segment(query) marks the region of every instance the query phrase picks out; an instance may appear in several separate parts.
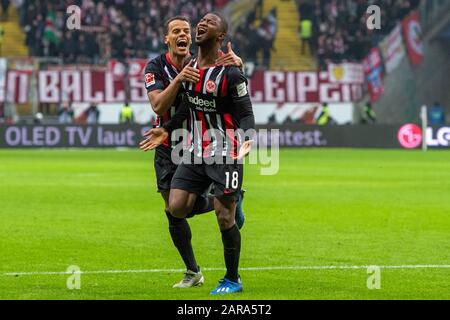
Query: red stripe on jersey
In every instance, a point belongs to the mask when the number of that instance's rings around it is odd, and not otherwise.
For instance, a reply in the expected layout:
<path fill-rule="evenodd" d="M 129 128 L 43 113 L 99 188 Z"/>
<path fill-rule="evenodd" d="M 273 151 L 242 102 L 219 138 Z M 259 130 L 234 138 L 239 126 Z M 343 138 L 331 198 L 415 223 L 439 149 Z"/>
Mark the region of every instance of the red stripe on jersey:
<path fill-rule="evenodd" d="M 200 119 L 201 125 L 201 130 L 202 138 L 201 136 L 202 141 L 203 157 L 207 157 L 209 156 L 211 152 L 210 148 L 209 148 L 211 143 L 210 138 L 206 133 L 207 129 L 207 123 L 204 114 L 201 112 L 196 111 L 196 114 L 199 121 Z"/>
<path fill-rule="evenodd" d="M 178 68 L 172 61 L 170 57 L 170 54 L 168 53 L 167 52 L 166 57 L 167 61 L 179 72 L 182 70 Z"/>
<path fill-rule="evenodd" d="M 232 157 L 237 156 L 238 141 L 236 135 L 235 136 L 234 125 L 231 116 L 231 114 L 227 113 L 226 112 L 223 116 L 225 124 L 227 139 L 230 143 L 232 143 L 233 148 L 231 150 L 230 148 L 231 155 Z"/>
<path fill-rule="evenodd" d="M 221 91 L 221 96 L 223 96 L 223 97 L 227 95 L 227 75 L 225 74 L 223 79 Z"/>
<path fill-rule="evenodd" d="M 204 69 L 199 69 L 200 74 L 200 78 L 198 82 L 195 84 L 194 89 L 195 92 L 202 93 L 202 86 L 204 74 Z"/>

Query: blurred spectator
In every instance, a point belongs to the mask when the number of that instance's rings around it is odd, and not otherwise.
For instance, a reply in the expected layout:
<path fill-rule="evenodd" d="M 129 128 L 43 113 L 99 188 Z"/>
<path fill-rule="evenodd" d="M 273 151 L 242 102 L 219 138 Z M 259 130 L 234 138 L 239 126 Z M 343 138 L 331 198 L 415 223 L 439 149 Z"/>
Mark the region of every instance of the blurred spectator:
<path fill-rule="evenodd" d="M 372 107 L 372 103 L 368 102 L 364 105 L 363 109 L 362 116 L 361 120 L 362 124 L 372 124 L 376 123 L 376 115 Z"/>
<path fill-rule="evenodd" d="M 288 115 L 283 122 L 283 125 L 287 125 L 295 123 L 295 122 L 290 115 Z"/>
<path fill-rule="evenodd" d="M 306 47 L 308 44 L 311 51 L 312 51 L 313 44 L 312 39 L 313 33 L 312 26 L 312 22 L 309 18 L 305 18 L 300 21 L 299 31 L 302 44 L 301 54 L 304 55 L 306 52 Z"/>
<path fill-rule="evenodd" d="M 69 124 L 73 122 L 74 112 L 72 106 L 70 102 L 63 102 L 59 110 L 58 111 L 58 120 L 60 124 Z"/>
<path fill-rule="evenodd" d="M 2 20 L 6 20 L 8 16 L 8 9 L 10 4 L 10 0 L 1 0 L 2 13 L 1 16 Z"/>
<path fill-rule="evenodd" d="M 91 104 L 89 108 L 86 111 L 86 115 L 87 123 L 90 124 L 96 124 L 100 121 L 99 120 L 100 113 L 96 104 Z"/>
<path fill-rule="evenodd" d="M 267 124 L 271 125 L 275 125 L 277 124 L 276 115 L 277 114 L 273 113 L 268 117 Z"/>
<path fill-rule="evenodd" d="M 429 116 L 429 124 L 432 125 L 441 125 L 445 124 L 446 120 L 446 117 L 444 109 L 440 103 L 439 102 L 435 102 L 431 108 L 430 107 L 428 118 Z"/>
<path fill-rule="evenodd" d="M 330 112 L 329 108 L 328 103 L 323 103 L 321 112 L 317 118 L 316 123 L 319 125 L 326 125 L 330 123 Z"/>
<path fill-rule="evenodd" d="M 134 122 L 134 115 L 133 111 L 128 102 L 125 102 L 125 103 L 120 112 L 119 119 L 119 123 L 124 124 L 129 124 Z"/>

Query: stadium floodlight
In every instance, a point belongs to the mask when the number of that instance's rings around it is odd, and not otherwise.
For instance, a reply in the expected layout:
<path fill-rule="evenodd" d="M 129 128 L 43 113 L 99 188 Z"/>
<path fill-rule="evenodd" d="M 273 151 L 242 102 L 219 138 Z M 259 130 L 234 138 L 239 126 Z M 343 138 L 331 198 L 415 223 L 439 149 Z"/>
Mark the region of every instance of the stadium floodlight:
<path fill-rule="evenodd" d="M 425 153 L 428 149 L 427 142 L 427 129 L 428 125 L 427 106 L 425 105 L 424 104 L 421 108 L 421 113 L 420 118 L 421 116 L 422 130 L 422 137 L 423 135 L 422 144 L 422 149 Z"/>

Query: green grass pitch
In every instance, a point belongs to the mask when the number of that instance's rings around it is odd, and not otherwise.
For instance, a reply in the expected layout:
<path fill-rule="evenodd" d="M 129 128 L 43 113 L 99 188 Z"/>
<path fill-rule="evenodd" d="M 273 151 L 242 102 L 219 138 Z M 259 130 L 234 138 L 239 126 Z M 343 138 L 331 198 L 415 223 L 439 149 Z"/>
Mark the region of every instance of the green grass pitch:
<path fill-rule="evenodd" d="M 244 207 L 247 217 L 242 234 L 241 273 L 245 292 L 220 299 L 450 299 L 450 291 L 450 262 L 450 152 L 439 152 L 360 150 L 302 150 L 281 150 L 279 174 L 272 176 L 260 176 L 258 165 L 246 165 L 244 183 L 247 192 Z M 203 287 L 184 290 L 171 289 L 172 284 L 180 280 L 183 273 L 168 269 L 183 269 L 183 264 L 170 240 L 162 200 L 156 192 L 152 153 L 145 154 L 135 150 L 122 151 L 110 150 L 2 150 L 0 154 L 0 299 L 218 299 L 208 294 L 225 272 L 213 268 L 223 268 L 223 253 L 219 230 L 213 212 L 190 219 L 197 259 L 204 272 L 206 282 Z M 38 274 L 44 272 L 63 272 L 71 265 L 78 265 L 82 271 L 135 270 L 161 269 L 161 272 L 106 273 L 81 274 L 81 289 L 69 290 L 66 285 L 67 274 Z M 368 269 L 297 269 L 312 266 L 364 266 L 368 265 L 393 266 L 398 268 L 381 269 L 381 290 L 369 290 L 367 286 Z M 440 265 L 440 268 L 404 268 L 408 265 Z M 13 276 L 6 273 L 33 272 L 37 274 Z"/>

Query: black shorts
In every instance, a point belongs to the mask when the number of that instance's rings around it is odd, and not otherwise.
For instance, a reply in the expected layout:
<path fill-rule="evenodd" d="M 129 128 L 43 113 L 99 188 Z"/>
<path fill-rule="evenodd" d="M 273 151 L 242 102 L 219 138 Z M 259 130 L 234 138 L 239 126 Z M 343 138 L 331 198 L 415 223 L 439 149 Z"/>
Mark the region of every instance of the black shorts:
<path fill-rule="evenodd" d="M 169 151 L 161 150 L 156 150 L 154 160 L 154 165 L 157 183 L 157 187 L 159 192 L 165 191 L 169 191 L 171 186 L 171 182 L 178 166 L 174 164 L 171 159 L 171 153 L 169 148 Z"/>
<path fill-rule="evenodd" d="M 214 189 L 214 196 L 219 198 L 226 197 L 232 197 L 237 201 L 241 190 L 243 179 L 243 164 L 185 164 L 181 163 L 178 167 L 172 180 L 171 189 L 179 189 L 188 191 L 199 195 L 203 193 L 209 186 L 212 182 Z"/>

